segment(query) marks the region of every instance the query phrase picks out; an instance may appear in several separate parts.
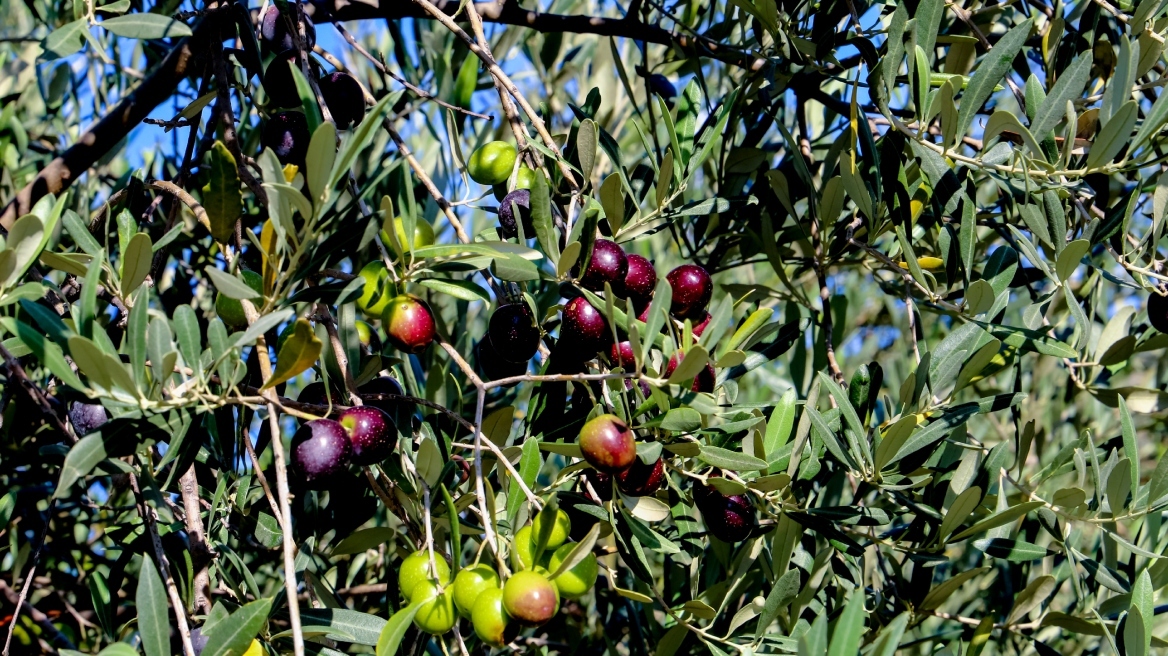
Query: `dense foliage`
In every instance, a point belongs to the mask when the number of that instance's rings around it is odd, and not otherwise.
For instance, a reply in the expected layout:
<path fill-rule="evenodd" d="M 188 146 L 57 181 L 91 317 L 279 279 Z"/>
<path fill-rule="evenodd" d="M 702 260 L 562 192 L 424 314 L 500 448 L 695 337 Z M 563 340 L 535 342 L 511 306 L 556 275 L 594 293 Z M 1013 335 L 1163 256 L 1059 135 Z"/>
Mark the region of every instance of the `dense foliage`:
<path fill-rule="evenodd" d="M 1165 0 L 867 3 L 862 0 L 558 0 L 208 3 L 68 0 L 0 0 L 0 228 L 0 587 L 5 654 L 469 654 L 501 649 L 566 654 L 1084 654 L 1143 656 L 1168 645 L 1156 594 L 1168 584 L 1168 459 L 1163 458 L 1168 300 L 1162 243 L 1168 199 Z"/>

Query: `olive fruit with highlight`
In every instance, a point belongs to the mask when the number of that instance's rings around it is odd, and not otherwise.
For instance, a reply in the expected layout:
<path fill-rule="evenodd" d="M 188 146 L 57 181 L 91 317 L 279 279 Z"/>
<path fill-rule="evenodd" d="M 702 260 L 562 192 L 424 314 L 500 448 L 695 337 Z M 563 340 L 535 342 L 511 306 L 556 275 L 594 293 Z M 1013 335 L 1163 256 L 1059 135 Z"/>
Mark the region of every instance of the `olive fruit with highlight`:
<path fill-rule="evenodd" d="M 215 304 L 216 314 L 228 327 L 237 328 L 244 327 L 248 325 L 241 301 L 227 296 L 221 292 L 216 294 Z M 259 295 L 263 293 L 263 277 L 258 273 L 244 269 L 241 273 L 242 281 Z M 252 299 L 253 304 L 259 299 Z"/>
<path fill-rule="evenodd" d="M 1147 312 L 1149 321 L 1153 328 L 1162 333 L 1168 333 L 1168 297 L 1155 293 L 1149 295 L 1147 303 Z"/>
<path fill-rule="evenodd" d="M 530 190 L 535 183 L 536 179 L 536 172 L 525 164 L 521 164 L 517 176 L 515 188 Z"/>
<path fill-rule="evenodd" d="M 533 570 L 523 570 L 512 575 L 505 584 L 503 590 L 503 606 L 508 615 L 520 624 L 527 626 L 538 626 L 550 620 L 559 609 L 559 595 L 557 589 L 547 577 Z"/>
<path fill-rule="evenodd" d="M 349 408 L 342 412 L 338 420 L 345 429 L 349 437 L 353 453 L 352 460 L 356 465 L 370 465 L 384 461 L 392 452 L 396 444 L 396 427 L 393 421 L 383 410 L 371 405 L 363 405 Z"/>
<path fill-rule="evenodd" d="M 507 194 L 500 202 L 498 213 L 501 235 L 508 239 L 518 236 L 519 225 L 521 221 L 524 238 L 529 239 L 536 237 L 531 211 L 530 191 L 526 189 L 517 189 Z"/>
<path fill-rule="evenodd" d="M 560 352 L 570 353 L 582 361 L 588 360 L 612 341 L 612 336 L 606 320 L 601 312 L 595 308 L 583 297 L 577 297 L 568 302 L 562 310 L 562 320 L 560 328 L 560 339 L 566 350 Z"/>
<path fill-rule="evenodd" d="M 657 283 L 657 275 L 651 261 L 639 254 L 627 255 L 627 271 L 624 282 L 624 290 L 627 297 L 637 302 L 647 304 L 651 299 Z"/>
<path fill-rule="evenodd" d="M 260 20 L 261 28 L 261 42 L 269 52 L 282 52 L 296 48 L 290 27 L 296 23 L 295 19 L 286 13 L 282 13 L 275 4 L 271 4 Z M 315 27 L 311 19 L 305 15 L 301 15 L 300 25 L 303 27 L 306 50 L 311 51 L 316 42 L 316 34 Z"/>
<path fill-rule="evenodd" d="M 292 439 L 291 450 L 291 468 L 298 479 L 311 489 L 321 489 L 333 479 L 346 471 L 352 456 L 352 450 L 349 438 L 341 424 L 331 419 L 317 419 L 305 423 L 297 431 Z"/>
<path fill-rule="evenodd" d="M 490 317 L 488 328 L 488 337 L 497 354 L 505 360 L 516 363 L 526 363 L 534 356 L 539 347 L 540 339 L 540 331 L 533 314 L 526 302 L 521 302 L 501 304 Z"/>
<path fill-rule="evenodd" d="M 553 582 L 562 596 L 571 599 L 580 597 L 587 593 L 595 584 L 599 571 L 598 563 L 596 557 L 593 553 L 588 553 L 585 558 L 568 570 L 555 578 Z M 548 569 L 552 572 L 556 572 L 575 548 L 575 543 L 561 545 L 552 555 Z"/>
<path fill-rule="evenodd" d="M 638 457 L 630 467 L 614 475 L 617 487 L 627 496 L 647 496 L 653 494 L 662 487 L 665 478 L 664 463 L 660 457 L 651 464 L 646 464 Z"/>
<path fill-rule="evenodd" d="M 504 608 L 503 601 L 504 592 L 502 586 L 484 591 L 478 596 L 471 614 L 471 621 L 476 635 L 485 643 L 493 647 L 500 648 L 512 641 L 518 633 L 518 627 L 512 623 Z"/>
<path fill-rule="evenodd" d="M 420 630 L 433 635 L 441 635 L 450 631 L 458 620 L 451 587 L 439 592 L 439 587 L 435 582 L 427 580 L 417 583 L 410 598 L 411 603 L 418 606 L 413 621 Z"/>
<path fill-rule="evenodd" d="M 555 549 L 566 541 L 571 531 L 571 522 L 567 513 L 562 510 L 557 509 L 550 529 L 546 527 L 546 515 L 542 512 L 538 513 L 532 523 L 532 541 L 536 540 L 544 531 L 548 531 L 546 542 L 546 549 Z"/>
<path fill-rule="evenodd" d="M 306 117 L 301 113 L 292 111 L 276 113 L 270 117 L 264 127 L 261 141 L 263 146 L 272 150 L 281 164 L 293 164 L 303 169 L 310 139 Z"/>
<path fill-rule="evenodd" d="M 628 425 L 617 416 L 610 414 L 603 414 L 588 421 L 582 428 L 579 435 L 579 443 L 584 459 L 596 469 L 603 472 L 612 473 L 619 472 L 631 466 L 637 457 L 634 436 Z"/>
<path fill-rule="evenodd" d="M 484 185 L 502 184 L 508 180 L 514 167 L 517 154 L 516 147 L 505 141 L 492 141 L 476 149 L 471 155 L 467 164 L 467 172 L 474 181 Z"/>
<path fill-rule="evenodd" d="M 611 346 L 609 352 L 609 358 L 614 366 L 623 367 L 627 371 L 636 365 L 635 355 L 630 341 L 622 341 Z"/>
<path fill-rule="evenodd" d="M 594 291 L 603 291 L 607 282 L 611 286 L 615 294 L 619 296 L 624 296 L 624 285 L 629 266 L 627 257 L 622 248 L 614 242 L 599 238 L 594 244 L 592 253 L 587 266 L 580 277 L 580 284 L 587 289 Z"/>
<path fill-rule="evenodd" d="M 672 289 L 672 297 L 671 312 L 680 319 L 689 318 L 698 318 L 701 312 L 705 310 L 712 296 L 713 287 L 710 275 L 703 267 L 693 264 L 686 264 L 678 267 L 669 272 L 667 279 Z"/>
<path fill-rule="evenodd" d="M 386 331 L 388 340 L 394 348 L 407 353 L 420 353 L 428 347 L 436 336 L 436 326 L 431 310 L 425 302 L 415 297 L 407 295 L 397 295 L 386 307 L 382 316 L 383 327 Z"/>
<path fill-rule="evenodd" d="M 415 219 L 413 235 L 413 239 L 407 243 L 404 219 L 397 216 L 394 220 L 395 237 L 399 244 L 404 247 L 409 246 L 411 251 L 434 245 L 435 241 L 435 233 L 432 225 L 426 220 L 419 218 Z M 388 240 L 387 235 L 382 238 Z M 381 234 L 385 235 L 384 230 Z"/>
<path fill-rule="evenodd" d="M 453 598 L 459 613 L 465 618 L 471 618 L 474 607 L 480 595 L 486 591 L 499 588 L 502 584 L 498 575 L 490 566 L 480 564 L 461 569 L 455 577 L 453 585 Z"/>
<path fill-rule="evenodd" d="M 399 591 L 407 599 L 412 599 L 415 588 L 423 582 L 436 582 L 443 586 L 450 584 L 450 567 L 443 557 L 436 553 L 434 555 L 434 569 L 431 568 L 430 553 L 426 550 L 419 550 L 409 555 L 402 561 L 398 574 Z"/>

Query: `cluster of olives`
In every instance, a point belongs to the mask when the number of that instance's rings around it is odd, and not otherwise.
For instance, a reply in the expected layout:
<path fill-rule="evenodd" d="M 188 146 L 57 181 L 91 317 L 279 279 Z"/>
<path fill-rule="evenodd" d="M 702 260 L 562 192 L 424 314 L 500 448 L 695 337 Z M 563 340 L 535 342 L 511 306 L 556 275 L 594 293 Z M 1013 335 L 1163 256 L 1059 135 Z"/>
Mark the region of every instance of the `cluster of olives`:
<path fill-rule="evenodd" d="M 600 239 L 595 242 L 592 256 L 583 272 L 575 271 L 581 286 L 592 291 L 601 291 L 608 285 L 615 295 L 629 299 L 639 320 L 646 322 L 658 276 L 650 261 L 639 255 L 626 255 L 619 245 L 609 240 Z M 604 315 L 583 297 L 576 297 L 563 307 L 560 337 L 567 350 L 589 360 L 596 352 L 605 352 L 612 364 L 627 367 L 633 363 L 634 357 L 631 343 L 627 341 L 613 343 L 612 335 Z M 695 264 L 686 264 L 674 268 L 666 277 L 672 292 L 671 314 L 678 320 L 690 320 L 694 336 L 701 336 L 711 319 L 707 308 L 712 296 L 713 287 L 710 275 L 703 267 Z M 714 390 L 715 372 L 709 364 L 706 369 L 694 379 L 693 391 L 710 392 Z M 668 361 L 664 374 L 667 378 L 678 366 L 682 353 L 676 352 Z"/>
<path fill-rule="evenodd" d="M 396 426 L 386 411 L 371 405 L 360 405 L 342 410 L 337 419 L 325 418 L 308 421 L 299 428 L 293 437 L 291 448 L 291 467 L 298 480 L 311 489 L 322 489 L 345 472 L 350 464 L 369 465 L 381 462 L 391 454 L 396 444 Z"/>
<path fill-rule="evenodd" d="M 400 407 L 400 401 L 389 399 L 377 399 L 358 406 L 332 412 L 328 417 L 304 423 L 293 436 L 290 458 L 290 468 L 296 480 L 308 489 L 324 489 L 341 478 L 351 464 L 363 466 L 382 462 L 393 454 L 397 441 L 397 427 L 393 419 Z M 364 384 L 357 391 L 362 394 L 400 396 L 404 393 L 399 383 L 391 377 L 378 377 Z M 299 393 L 298 402 L 315 405 L 328 405 L 328 398 L 324 383 L 316 382 L 308 385 Z M 332 390 L 333 401 L 344 398 L 340 390 Z"/>
<path fill-rule="evenodd" d="M 664 463 L 659 457 L 650 465 L 638 459 L 635 437 L 628 424 L 615 415 L 603 414 L 588 421 L 581 429 L 578 440 L 582 456 L 594 469 L 584 475 L 601 501 L 611 499 L 613 482 L 626 496 L 642 496 L 651 495 L 661 488 L 665 478 Z M 747 538 L 756 525 L 756 514 L 753 506 L 745 494 L 726 495 L 712 486 L 699 484 L 694 487 L 693 495 L 695 503 L 711 533 L 728 542 L 739 542 Z M 718 477 L 717 471 L 709 477 Z"/>
<path fill-rule="evenodd" d="M 301 101 L 291 69 L 302 65 L 301 52 L 296 47 L 289 26 L 294 23 L 300 25 L 307 50 L 311 51 L 315 43 L 315 28 L 308 16 L 300 15 L 297 22 L 288 12 L 282 12 L 274 4 L 260 18 L 260 36 L 265 52 L 276 53 L 265 69 L 262 82 L 271 110 L 286 110 L 300 107 Z M 305 116 L 298 111 L 280 111 L 271 115 L 265 124 L 262 136 L 262 146 L 272 149 L 282 164 L 291 164 L 303 167 L 311 136 Z M 343 70 L 321 75 L 316 82 L 322 98 L 338 129 L 347 129 L 360 122 L 366 111 L 365 91 L 356 78 Z"/>
<path fill-rule="evenodd" d="M 558 612 L 561 598 L 577 598 L 584 595 L 594 586 L 600 568 L 592 552 L 553 579 L 551 575 L 557 572 L 575 548 L 575 543 L 566 542 L 572 526 L 566 513 L 556 510 L 551 528 L 542 525 L 546 513 L 538 514 L 533 523 L 517 532 L 512 541 L 512 566 L 515 571 L 504 582 L 493 567 L 480 563 L 460 570 L 451 585 L 450 567 L 441 555 L 423 550 L 415 552 L 402 561 L 399 571 L 399 589 L 404 598 L 418 608 L 413 621 L 420 630 L 435 635 L 445 634 L 453 628 L 459 617 L 470 620 L 476 635 L 489 646 L 502 647 L 513 640 L 519 628 L 540 626 L 550 620 Z M 547 535 L 545 550 L 537 554 L 536 535 Z"/>

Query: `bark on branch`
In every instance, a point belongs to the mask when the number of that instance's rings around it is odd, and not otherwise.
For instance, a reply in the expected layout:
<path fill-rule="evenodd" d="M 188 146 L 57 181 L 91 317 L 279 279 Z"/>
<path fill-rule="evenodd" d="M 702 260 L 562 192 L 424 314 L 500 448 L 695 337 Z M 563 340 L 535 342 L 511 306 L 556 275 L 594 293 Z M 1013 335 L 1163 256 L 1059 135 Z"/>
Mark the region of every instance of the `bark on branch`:
<path fill-rule="evenodd" d="M 643 23 L 632 14 L 625 18 L 609 18 L 584 15 L 569 15 L 545 13 L 523 9 L 510 0 L 475 3 L 475 10 L 484 22 L 503 24 L 524 27 L 545 33 L 571 33 L 628 38 L 660 45 L 675 46 L 697 55 L 717 59 L 733 65 L 757 71 L 766 64 L 766 60 L 754 56 L 747 51 L 735 49 L 710 39 Z M 345 0 L 315 0 L 312 4 L 314 22 L 323 22 L 371 19 L 431 18 L 424 10 L 412 3 L 399 0 L 363 0 L 356 2 Z M 460 0 L 437 0 L 432 3 L 449 15 L 454 16 L 460 7 Z"/>
<path fill-rule="evenodd" d="M 19 217 L 27 214 L 38 200 L 47 194 L 59 194 L 113 148 L 156 107 L 172 96 L 179 83 L 192 72 L 200 70 L 201 60 L 209 51 L 208 44 L 219 32 L 220 19 L 212 12 L 196 26 L 192 35 L 179 42 L 148 77 L 91 128 L 72 146 L 49 163 L 0 213 L 0 225 L 5 233 Z"/>

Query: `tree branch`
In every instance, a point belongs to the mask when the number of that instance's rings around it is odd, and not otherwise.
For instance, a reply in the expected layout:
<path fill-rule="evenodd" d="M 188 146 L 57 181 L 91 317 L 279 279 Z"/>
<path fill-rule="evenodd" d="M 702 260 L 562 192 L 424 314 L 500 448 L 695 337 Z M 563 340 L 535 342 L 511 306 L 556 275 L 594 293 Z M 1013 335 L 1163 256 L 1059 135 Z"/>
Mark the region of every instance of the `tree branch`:
<path fill-rule="evenodd" d="M 524 27 L 545 33 L 571 33 L 628 38 L 666 46 L 676 46 L 695 55 L 712 58 L 739 67 L 757 71 L 767 64 L 766 59 L 732 48 L 706 37 L 684 34 L 627 18 L 608 18 L 585 15 L 562 15 L 527 10 L 510 1 L 505 3 L 491 2 L 479 2 L 474 5 L 476 11 L 484 22 Z M 372 19 L 431 18 L 424 10 L 410 3 L 397 0 L 350 2 L 346 0 L 317 0 L 312 4 L 314 21 L 324 22 Z M 460 8 L 459 0 L 436 0 L 433 4 L 449 16 L 454 16 Z"/>
<path fill-rule="evenodd" d="M 181 40 L 150 75 L 61 155 L 50 162 L 0 213 L 0 227 L 5 233 L 19 217 L 27 214 L 38 200 L 47 194 L 58 194 L 69 186 L 104 155 L 117 146 L 128 133 L 146 118 L 153 109 L 172 96 L 179 83 L 190 73 L 200 70 L 201 59 L 209 50 L 209 42 L 219 33 L 220 19 L 212 12 L 196 26 L 192 35 Z"/>

